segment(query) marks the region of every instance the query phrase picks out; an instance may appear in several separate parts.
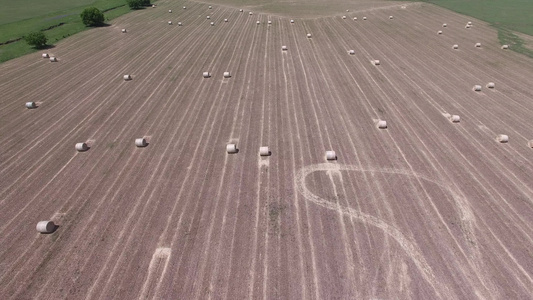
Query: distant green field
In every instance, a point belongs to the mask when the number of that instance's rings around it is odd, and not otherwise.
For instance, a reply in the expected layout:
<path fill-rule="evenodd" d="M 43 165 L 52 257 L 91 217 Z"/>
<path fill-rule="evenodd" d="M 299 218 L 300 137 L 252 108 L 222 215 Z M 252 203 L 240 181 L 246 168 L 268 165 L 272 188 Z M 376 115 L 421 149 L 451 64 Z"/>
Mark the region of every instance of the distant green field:
<path fill-rule="evenodd" d="M 523 42 L 519 37 L 511 32 L 519 32 L 533 36 L 533 0 L 421 0 L 421 2 L 431 3 L 474 18 L 482 20 L 489 23 L 498 30 L 498 36 L 502 44 L 509 44 L 513 50 L 527 55 L 533 58 L 533 50 L 523 47 Z"/>
<path fill-rule="evenodd" d="M 58 41 L 71 35 L 87 29 L 81 21 L 80 14 L 84 8 L 92 6 L 96 7 L 104 12 L 107 21 L 131 11 L 126 4 L 126 0 L 56 0 L 52 1 L 40 0 L 0 0 L 0 62 L 1 62 L 37 51 L 25 43 L 22 39 L 26 34 L 34 31 L 43 31 L 48 39 L 48 44 L 52 45 Z"/>

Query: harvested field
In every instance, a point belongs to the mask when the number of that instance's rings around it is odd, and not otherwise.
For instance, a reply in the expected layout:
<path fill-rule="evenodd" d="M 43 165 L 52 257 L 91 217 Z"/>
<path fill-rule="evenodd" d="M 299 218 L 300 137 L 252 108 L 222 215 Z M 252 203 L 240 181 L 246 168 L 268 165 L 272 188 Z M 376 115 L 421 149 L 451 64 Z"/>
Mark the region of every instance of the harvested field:
<path fill-rule="evenodd" d="M 530 122 L 533 111 L 532 90 L 533 60 L 511 51 L 502 51 L 495 30 L 477 19 L 469 31 L 463 25 L 472 19 L 432 5 L 371 1 L 345 8 L 330 16 L 299 18 L 291 25 L 291 16 L 277 15 L 255 6 L 253 17 L 221 0 L 208 3 L 160 0 L 156 6 L 117 18 L 111 26 L 82 32 L 46 51 L 59 60 L 52 64 L 38 52 L 0 65 L 0 229 L 0 299 L 487 299 L 527 299 L 533 292 L 533 151 L 527 143 L 533 138 Z M 51 220 L 58 226 L 53 234 L 38 234 L 35 225 L 41 220 Z M 472 92 L 473 84 L 496 82 L 498 88 Z M 90 150 L 78 153 L 73 145 L 86 141 Z M 258 148 L 267 145 L 272 156 L 258 156 Z M 136 147 L 133 140 L 146 137 L 148 147 Z M 337 160 L 326 160 L 324 153 L 334 149 Z M 495 137 L 504 132 L 510 140 L 499 144 Z M 350 19 L 365 12 L 366 22 L 355 22 Z M 377 120 L 387 120 L 387 129 L 376 129 Z M 237 144 L 237 153 L 227 153 L 226 144 Z M 26 109 L 25 102 L 38 102 L 38 109 Z M 460 115 L 460 122 L 450 123 L 450 114 Z M 184 26 L 168 26 L 169 19 L 182 22 Z M 434 33 L 447 22 L 445 35 Z M 377 67 L 368 62 L 377 58 L 383 62 Z M 208 80 L 199 75 L 207 70 L 212 75 Z M 131 74 L 133 81 L 124 81 L 123 74 Z M 466 45 L 453 51 L 450 44 Z M 346 49 L 356 49 L 353 55 L 346 55 Z M 222 75 L 230 69 L 230 80 Z M 337 16 L 347 14 L 348 21 Z"/>

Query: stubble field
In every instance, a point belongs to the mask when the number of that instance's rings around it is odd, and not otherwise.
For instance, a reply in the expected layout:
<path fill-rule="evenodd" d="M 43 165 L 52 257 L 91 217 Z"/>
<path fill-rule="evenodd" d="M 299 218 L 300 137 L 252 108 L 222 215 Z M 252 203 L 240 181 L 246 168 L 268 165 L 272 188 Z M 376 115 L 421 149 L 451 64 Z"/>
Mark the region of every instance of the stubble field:
<path fill-rule="evenodd" d="M 281 14 L 239 12 L 240 7 L 193 2 L 161 0 L 157 6 L 117 18 L 111 26 L 83 32 L 49 50 L 59 61 L 52 63 L 35 53 L 0 65 L 0 233 L 0 299 L 10 299 L 523 299 L 533 294 L 533 203 L 531 130 L 533 60 L 499 47 L 495 30 L 486 24 L 432 5 L 383 1 L 324 16 L 302 18 Z M 34 228 L 38 221 L 51 219 L 60 227 L 52 234 L 38 234 Z M 150 145 L 137 149 L 133 139 L 145 136 Z M 91 149 L 77 153 L 74 144 L 87 141 Z M 269 146 L 272 156 L 258 156 L 259 146 Z M 325 161 L 326 150 L 335 150 L 338 160 Z M 226 143 L 236 143 L 239 153 L 226 153 Z M 497 134 L 509 135 L 509 143 L 496 142 Z M 37 101 L 38 109 L 25 109 L 24 102 Z M 460 123 L 449 122 L 447 114 L 460 115 Z M 377 120 L 387 120 L 387 129 L 376 129 Z M 475 84 L 483 85 L 482 92 L 471 91 Z M 133 76 L 131 82 L 121 79 L 126 74 Z M 494 81 L 495 89 L 484 87 Z M 212 78 L 201 77 L 208 70 Z M 231 78 L 221 76 L 229 70 Z"/>

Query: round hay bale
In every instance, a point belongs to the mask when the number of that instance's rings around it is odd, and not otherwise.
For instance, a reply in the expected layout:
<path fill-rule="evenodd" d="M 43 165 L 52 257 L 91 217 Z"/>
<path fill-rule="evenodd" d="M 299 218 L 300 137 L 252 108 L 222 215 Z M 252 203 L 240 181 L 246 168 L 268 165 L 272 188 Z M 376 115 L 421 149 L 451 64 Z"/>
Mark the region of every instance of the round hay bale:
<path fill-rule="evenodd" d="M 471 28 L 471 25 L 468 25 L 468 24 L 464 27 L 468 29 Z"/>
<path fill-rule="evenodd" d="M 336 160 L 337 158 L 335 151 L 326 151 L 326 160 Z"/>
<path fill-rule="evenodd" d="M 260 23 L 260 21 L 256 21 L 256 24 L 259 25 Z"/>
<path fill-rule="evenodd" d="M 154 4 L 153 3 L 152 8 L 155 8 L 157 6 Z"/>
<path fill-rule="evenodd" d="M 56 226 L 53 221 L 48 221 L 48 220 L 46 221 L 39 221 L 36 226 L 36 230 L 40 233 L 52 233 L 55 231 L 56 227 Z"/>
<path fill-rule="evenodd" d="M 227 71 L 223 73 L 223 77 L 226 78 L 230 78 L 231 76 L 230 72 L 228 71 Z"/>
<path fill-rule="evenodd" d="M 372 64 L 378 66 L 376 65 L 380 65 L 380 61 L 378 60 L 372 60 L 371 62 Z"/>
<path fill-rule="evenodd" d="M 207 7 L 210 9 L 212 9 L 212 6 Z"/>
<path fill-rule="evenodd" d="M 172 10 L 168 10 L 169 13 L 172 13 Z"/>
<path fill-rule="evenodd" d="M 239 12 L 243 12 L 243 9 L 239 9 Z"/>
<path fill-rule="evenodd" d="M 132 80 L 132 79 L 131 75 L 124 75 L 123 78 L 126 82 L 127 81 Z"/>
<path fill-rule="evenodd" d="M 208 78 L 211 77 L 210 73 L 208 72 L 203 72 L 203 76 L 204 78 Z"/>
<path fill-rule="evenodd" d="M 342 19 L 346 19 L 347 17 L 346 16 L 342 16 Z"/>
<path fill-rule="evenodd" d="M 237 153 L 238 150 L 236 144 L 227 144 L 226 149 L 227 153 Z"/>
<path fill-rule="evenodd" d="M 393 19 L 393 18 L 392 14 L 390 17 L 389 15 L 389 19 Z"/>
<path fill-rule="evenodd" d="M 128 31 L 126 29 L 122 29 L 122 33 L 126 33 Z"/>
<path fill-rule="evenodd" d="M 42 58 L 49 58 L 49 55 L 47 53 L 43 53 L 42 56 Z"/>
<path fill-rule="evenodd" d="M 149 144 L 147 143 L 145 138 L 138 138 L 136 139 L 135 140 L 135 146 L 140 147 L 145 147 Z"/>
<path fill-rule="evenodd" d="M 210 19 L 210 16 L 209 15 L 205 18 Z"/>
<path fill-rule="evenodd" d="M 387 127 L 387 122 L 384 120 L 380 120 L 376 123 L 376 127 L 379 129 L 386 129 Z"/>
<path fill-rule="evenodd" d="M 249 15 L 253 15 L 253 11 L 252 13 L 250 10 Z"/>
<path fill-rule="evenodd" d="M 76 143 L 75 148 L 78 152 L 88 151 L 87 150 L 89 149 L 88 145 L 84 142 L 80 143 Z"/>
<path fill-rule="evenodd" d="M 282 46 L 281 50 L 282 48 L 282 51 L 287 51 L 288 49 L 288 47 L 286 46 Z"/>
<path fill-rule="evenodd" d="M 347 9 L 346 12 L 349 12 L 349 9 Z"/>
<path fill-rule="evenodd" d="M 295 22 L 292 18 L 290 21 L 290 23 L 294 23 Z"/>
<path fill-rule="evenodd" d="M 509 45 L 503 45 L 502 44 L 501 49 L 508 49 L 509 47 Z"/>
<path fill-rule="evenodd" d="M 25 105 L 26 108 L 31 109 L 36 108 L 36 106 L 35 102 L 26 102 Z"/>
<path fill-rule="evenodd" d="M 533 140 L 529 140 L 531 141 L 528 141 L 528 146 L 531 148 L 533 148 Z"/>
<path fill-rule="evenodd" d="M 480 48 L 481 47 L 481 43 L 477 43 L 476 42 L 475 47 Z"/>
<path fill-rule="evenodd" d="M 454 49 L 458 49 L 460 47 L 456 44 L 454 44 L 452 48 Z"/>
<path fill-rule="evenodd" d="M 440 35 L 444 32 L 439 30 L 437 33 Z"/>
<path fill-rule="evenodd" d="M 50 62 L 57 62 L 57 58 L 53 56 L 49 58 Z"/>
<path fill-rule="evenodd" d="M 172 21 L 168 21 L 168 25 L 172 25 Z"/>
<path fill-rule="evenodd" d="M 182 22 L 178 22 L 177 24 L 178 26 L 182 26 Z"/>
<path fill-rule="evenodd" d="M 216 24 L 214 22 L 210 22 L 210 25 L 213 26 Z"/>
<path fill-rule="evenodd" d="M 268 24 L 271 25 L 272 23 L 271 19 L 270 21 L 269 19 Z"/>
<path fill-rule="evenodd" d="M 354 17 L 353 20 L 356 21 L 358 20 L 357 17 Z"/>
<path fill-rule="evenodd" d="M 186 6 L 183 6 L 183 9 L 186 9 Z"/>
<path fill-rule="evenodd" d="M 481 85 L 474 85 L 473 87 L 473 91 L 474 91 L 478 92 L 482 90 L 482 89 Z"/>
<path fill-rule="evenodd" d="M 468 24 L 466 25 L 472 25 L 472 22 L 470 21 L 466 23 Z"/>
<path fill-rule="evenodd" d="M 259 155 L 262 156 L 270 156 L 271 154 L 271 150 L 270 152 L 269 147 L 265 146 L 261 147 L 260 147 L 259 151 Z"/>
<path fill-rule="evenodd" d="M 367 17 L 363 17 L 363 20 L 367 20 Z"/>
<path fill-rule="evenodd" d="M 443 27 L 447 27 L 447 23 L 443 23 L 442 26 Z"/>
<path fill-rule="evenodd" d="M 489 82 L 486 86 L 486 87 L 491 89 L 495 88 L 495 83 L 493 82 Z"/>
<path fill-rule="evenodd" d="M 460 116 L 456 115 L 451 115 L 449 118 L 449 120 L 453 123 L 459 123 L 460 121 Z"/>
<path fill-rule="evenodd" d="M 354 55 L 355 53 L 355 51 L 354 50 L 349 50 L 348 52 L 350 55 Z"/>
<path fill-rule="evenodd" d="M 228 22 L 228 19 L 224 19 L 224 22 Z"/>
<path fill-rule="evenodd" d="M 506 143 L 510 140 L 509 139 L 508 135 L 503 134 L 499 134 L 496 138 L 497 141 L 501 143 Z"/>
<path fill-rule="evenodd" d="M 307 38 L 311 38 L 312 36 L 309 32 L 307 35 Z"/>

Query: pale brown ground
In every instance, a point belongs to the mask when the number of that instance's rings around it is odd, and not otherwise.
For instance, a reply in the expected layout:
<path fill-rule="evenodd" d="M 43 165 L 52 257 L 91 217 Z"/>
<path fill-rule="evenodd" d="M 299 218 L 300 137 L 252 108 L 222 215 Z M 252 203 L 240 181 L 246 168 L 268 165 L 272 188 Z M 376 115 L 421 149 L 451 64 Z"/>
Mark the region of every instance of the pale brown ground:
<path fill-rule="evenodd" d="M 36 53 L 0 65 L 0 295 L 0 299 L 469 299 L 526 299 L 533 293 L 533 179 L 532 149 L 525 144 L 533 137 L 531 125 L 533 61 L 514 52 L 501 50 L 494 30 L 476 19 L 471 30 L 463 28 L 468 18 L 430 5 L 411 4 L 354 13 L 340 11 L 331 17 L 298 20 L 291 26 L 289 17 L 240 13 L 237 8 L 178 1 L 158 1 L 158 7 L 129 14 L 114 21 L 113 26 L 91 30 L 67 39 L 49 51 L 60 60 L 52 64 Z M 42 235 L 35 231 L 36 222 L 52 218 L 60 227 L 54 234 Z M 474 84 L 484 85 L 490 81 L 496 82 L 496 90 L 470 91 Z M 77 154 L 74 143 L 91 140 L 90 151 Z M 136 149 L 134 138 L 148 135 L 150 146 Z M 224 150 L 227 142 L 236 142 L 240 152 L 229 156 Z M 336 150 L 338 162 L 324 162 L 325 150 Z M 445 113 L 461 115 L 461 122 L 453 125 L 444 117 Z M 258 157 L 259 146 L 270 146 L 271 157 Z M 373 121 L 387 119 L 389 129 L 377 130 Z M 24 108 L 25 101 L 41 102 L 40 107 L 31 111 Z M 500 144 L 494 138 L 501 133 L 509 135 L 510 143 Z M 166 25 L 167 20 L 184 22 L 182 27 Z M 232 79 L 222 79 L 223 71 L 231 71 Z M 134 80 L 124 83 L 122 75 L 131 74 Z M 201 72 L 210 71 L 213 77 L 205 80 Z M 371 59 L 380 59 L 381 66 L 370 65 Z M 217 26 L 209 27 L 208 13 Z"/>

